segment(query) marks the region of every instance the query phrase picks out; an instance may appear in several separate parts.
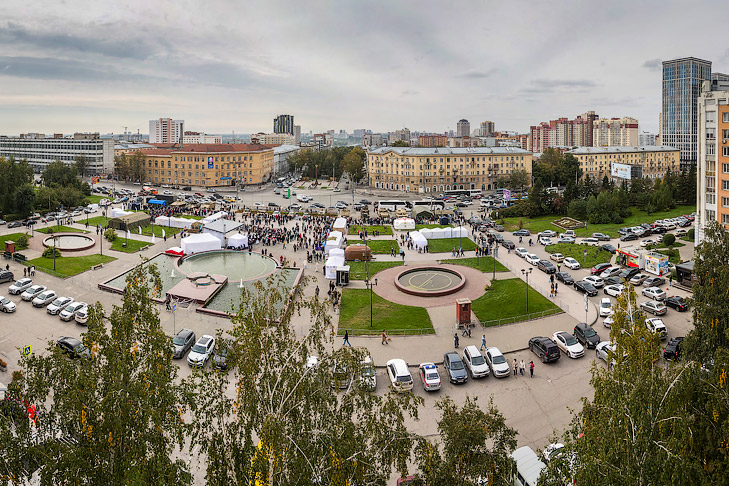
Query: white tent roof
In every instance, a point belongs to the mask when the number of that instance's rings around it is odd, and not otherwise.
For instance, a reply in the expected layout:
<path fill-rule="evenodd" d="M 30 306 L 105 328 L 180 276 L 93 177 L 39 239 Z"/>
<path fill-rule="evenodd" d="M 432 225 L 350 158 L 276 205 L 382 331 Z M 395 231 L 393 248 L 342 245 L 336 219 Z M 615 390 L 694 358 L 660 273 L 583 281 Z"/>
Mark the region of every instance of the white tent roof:
<path fill-rule="evenodd" d="M 336 256 L 331 256 L 326 260 L 325 267 L 325 275 L 327 279 L 336 279 L 336 269 L 345 265 L 345 261 L 344 257 Z"/>
<path fill-rule="evenodd" d="M 238 233 L 233 235 L 228 238 L 228 246 L 236 248 L 240 246 L 241 247 L 248 247 L 248 234 L 242 234 Z"/>
<path fill-rule="evenodd" d="M 420 235 L 424 236 L 426 239 L 430 239 L 432 236 L 432 228 L 424 228 L 418 231 L 422 234 Z"/>
<path fill-rule="evenodd" d="M 221 241 L 213 235 L 208 233 L 201 233 L 197 234 L 193 234 L 180 240 L 182 249 L 186 255 L 207 251 L 221 249 Z"/>
<path fill-rule="evenodd" d="M 423 249 L 427 244 L 427 239 L 420 232 L 416 231 L 411 231 L 409 234 L 411 240 L 415 248 L 419 249 Z"/>
<path fill-rule="evenodd" d="M 396 230 L 411 230 L 415 229 L 415 222 L 412 218 L 408 218 L 402 217 L 404 218 L 398 218 L 393 221 L 393 225 Z"/>
<path fill-rule="evenodd" d="M 345 250 L 340 248 L 334 248 L 330 250 L 329 255 L 331 257 L 335 256 L 339 256 L 344 257 L 345 253 Z"/>
<path fill-rule="evenodd" d="M 132 214 L 133 213 L 129 211 L 125 211 L 119 208 L 112 208 L 110 212 L 110 218 L 115 218 L 123 216 L 130 214 Z"/>

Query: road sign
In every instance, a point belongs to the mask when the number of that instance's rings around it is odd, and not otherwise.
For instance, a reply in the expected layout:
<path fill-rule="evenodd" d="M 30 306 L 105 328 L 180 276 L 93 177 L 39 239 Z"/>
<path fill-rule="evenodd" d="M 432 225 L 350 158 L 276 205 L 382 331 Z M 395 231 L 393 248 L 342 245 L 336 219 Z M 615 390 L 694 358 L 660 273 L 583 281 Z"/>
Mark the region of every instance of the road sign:
<path fill-rule="evenodd" d="M 28 356 L 30 355 L 32 351 L 31 349 L 31 345 L 28 345 L 23 348 L 23 354 L 24 356 Z"/>
<path fill-rule="evenodd" d="M 584 295 L 585 307 L 585 311 L 587 312 L 589 307 L 588 306 L 588 295 L 586 292 Z"/>
<path fill-rule="evenodd" d="M 171 306 L 171 309 L 173 313 L 176 311 L 177 306 L 176 302 L 173 302 Z"/>

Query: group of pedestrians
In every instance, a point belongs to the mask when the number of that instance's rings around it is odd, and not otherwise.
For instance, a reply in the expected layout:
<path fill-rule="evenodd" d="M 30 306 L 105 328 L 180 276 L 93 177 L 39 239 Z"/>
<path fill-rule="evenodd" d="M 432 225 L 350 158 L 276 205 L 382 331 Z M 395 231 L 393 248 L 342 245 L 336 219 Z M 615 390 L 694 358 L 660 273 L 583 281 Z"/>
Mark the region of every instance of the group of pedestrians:
<path fill-rule="evenodd" d="M 523 359 L 519 362 L 514 357 L 513 364 L 513 375 L 517 377 L 517 370 L 523 378 L 525 375 L 526 369 L 526 365 Z M 535 366 L 533 360 L 530 360 L 529 365 L 529 370 L 531 379 L 534 377 L 534 370 Z"/>

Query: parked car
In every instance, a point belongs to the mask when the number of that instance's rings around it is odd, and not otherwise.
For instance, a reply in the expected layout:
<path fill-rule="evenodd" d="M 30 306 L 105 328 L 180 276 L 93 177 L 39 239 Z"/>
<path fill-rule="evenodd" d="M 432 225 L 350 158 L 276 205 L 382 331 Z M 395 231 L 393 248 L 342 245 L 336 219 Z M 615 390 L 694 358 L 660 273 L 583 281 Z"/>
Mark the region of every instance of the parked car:
<path fill-rule="evenodd" d="M 59 312 L 59 316 L 62 321 L 69 321 L 74 319 L 75 313 L 83 308 L 87 307 L 87 304 L 84 302 L 80 302 L 76 301 L 68 305 L 63 309 Z"/>
<path fill-rule="evenodd" d="M 368 355 L 363 358 L 359 372 L 358 381 L 359 387 L 367 391 L 375 391 L 377 386 L 376 369 L 371 356 Z"/>
<path fill-rule="evenodd" d="M 538 238 L 537 242 L 542 245 L 544 246 L 548 246 L 553 244 L 553 242 L 551 238 L 544 236 L 542 236 Z"/>
<path fill-rule="evenodd" d="M 595 246 L 599 246 L 599 240 L 596 238 L 587 237 L 589 238 L 584 238 L 578 243 L 582 245 Z"/>
<path fill-rule="evenodd" d="M 441 381 L 436 364 L 429 362 L 424 362 L 419 365 L 419 374 L 423 387 L 425 391 L 436 391 L 441 389 Z"/>
<path fill-rule="evenodd" d="M 609 315 L 612 311 L 612 302 L 610 298 L 606 297 L 605 297 L 601 299 L 599 307 L 599 316 L 601 317 L 605 317 Z"/>
<path fill-rule="evenodd" d="M 508 377 L 511 371 L 510 367 L 504 356 L 497 347 L 488 347 L 486 351 L 485 358 L 494 377 L 499 378 Z"/>
<path fill-rule="evenodd" d="M 614 297 L 617 297 L 624 289 L 624 285 L 620 284 L 614 284 L 612 285 L 608 285 L 604 287 L 604 294 Z"/>
<path fill-rule="evenodd" d="M 667 307 L 663 303 L 656 301 L 645 301 L 640 303 L 640 308 L 646 312 L 648 312 L 657 316 L 661 315 L 665 315 L 667 311 Z"/>
<path fill-rule="evenodd" d="M 528 253 L 528 252 L 525 248 L 521 247 L 520 247 L 515 250 L 515 254 L 521 258 L 525 258 Z"/>
<path fill-rule="evenodd" d="M 595 350 L 596 348 L 596 358 L 603 360 L 607 363 L 608 355 L 609 352 L 615 353 L 616 345 L 610 341 L 602 341 L 596 345 Z"/>
<path fill-rule="evenodd" d="M 577 340 L 574 336 L 564 331 L 558 331 L 553 334 L 552 340 L 556 343 L 557 347 L 561 350 L 570 358 L 575 359 L 584 356 L 584 348 Z"/>
<path fill-rule="evenodd" d="M 37 296 L 41 293 L 46 290 L 46 287 L 42 285 L 32 285 L 24 291 L 21 295 L 21 299 L 25 301 L 31 301 Z"/>
<path fill-rule="evenodd" d="M 560 281 L 566 285 L 570 285 L 574 284 L 574 280 L 572 276 L 569 273 L 565 272 L 557 272 L 555 275 L 557 280 Z"/>
<path fill-rule="evenodd" d="M 63 309 L 69 305 L 74 302 L 74 299 L 70 297 L 62 297 L 57 298 L 47 306 L 47 313 L 51 315 L 56 315 L 60 313 Z"/>
<path fill-rule="evenodd" d="M 603 279 L 605 283 L 606 286 L 611 285 L 622 285 L 624 284 L 624 280 L 619 276 L 612 276 Z"/>
<path fill-rule="evenodd" d="M 597 295 L 598 291 L 590 282 L 583 280 L 574 282 L 574 287 L 577 292 L 585 293 L 590 296 L 594 296 Z"/>
<path fill-rule="evenodd" d="M 649 287 L 642 290 L 642 295 L 658 301 L 661 301 L 665 299 L 666 295 L 665 291 L 664 291 L 658 287 Z"/>
<path fill-rule="evenodd" d="M 529 340 L 528 347 L 537 357 L 541 359 L 543 363 L 559 360 L 560 356 L 560 351 L 556 344 L 549 338 L 539 336 L 541 337 L 534 337 Z"/>
<path fill-rule="evenodd" d="M 566 257 L 563 261 L 563 263 L 566 267 L 571 269 L 572 270 L 576 270 L 581 268 L 581 266 L 579 262 L 575 259 L 571 257 Z"/>
<path fill-rule="evenodd" d="M 446 370 L 450 382 L 456 384 L 467 383 L 468 375 L 463 361 L 459 355 L 454 351 L 451 351 L 444 354 L 443 361 L 444 359 L 444 367 Z"/>
<path fill-rule="evenodd" d="M 0 283 L 13 282 L 14 280 L 14 276 L 13 272 L 5 270 L 1 270 L 3 271 L 0 271 Z"/>
<path fill-rule="evenodd" d="M 538 232 L 538 236 L 550 237 L 557 237 L 558 235 L 558 233 L 556 231 L 552 230 L 545 230 L 539 233 Z"/>
<path fill-rule="evenodd" d="M 531 234 L 529 230 L 527 229 L 521 229 L 513 232 L 513 236 L 517 236 L 516 237 L 520 236 L 524 237 L 525 236 L 530 236 Z"/>
<path fill-rule="evenodd" d="M 0 309 L 3 312 L 7 313 L 11 313 L 15 312 L 16 308 L 16 304 L 6 297 L 2 296 L 0 296 Z"/>
<path fill-rule="evenodd" d="M 332 365 L 332 379 L 331 384 L 332 388 L 337 388 L 341 390 L 345 390 L 349 388 L 352 380 L 352 374 L 348 369 L 345 362 L 335 358 Z M 215 358 L 220 352 L 221 345 L 215 351 L 213 359 L 213 366 L 215 366 Z M 225 363 L 225 359 L 223 359 L 223 363 Z"/>
<path fill-rule="evenodd" d="M 659 287 L 665 284 L 665 278 L 658 276 L 653 276 L 648 278 L 641 284 L 645 287 Z"/>
<path fill-rule="evenodd" d="M 559 244 L 562 243 L 566 243 L 571 244 L 575 243 L 575 239 L 573 237 L 569 236 L 560 236 L 557 240 L 556 242 Z"/>
<path fill-rule="evenodd" d="M 599 263 L 594 266 L 590 269 L 591 275 L 599 275 L 608 268 L 612 267 L 612 264 L 608 263 Z"/>
<path fill-rule="evenodd" d="M 565 257 L 564 256 L 562 253 L 553 253 L 550 255 L 550 259 L 559 263 L 563 261 Z"/>
<path fill-rule="evenodd" d="M 89 310 L 88 306 L 84 306 L 78 310 L 74 313 L 74 319 L 76 323 L 82 325 L 86 325 L 88 320 L 89 314 Z"/>
<path fill-rule="evenodd" d="M 537 268 L 546 273 L 547 274 L 552 274 L 556 273 L 556 268 L 552 263 L 547 260 L 539 260 L 537 263 Z"/>
<path fill-rule="evenodd" d="M 475 345 L 469 345 L 464 348 L 463 353 L 463 360 L 465 363 L 470 375 L 474 379 L 486 377 L 490 374 L 490 369 L 483 356 Z"/>
<path fill-rule="evenodd" d="M 618 276 L 627 281 L 628 281 L 634 276 L 639 273 L 640 273 L 640 269 L 632 267 L 626 269 L 621 273 Z"/>
<path fill-rule="evenodd" d="M 578 323 L 573 330 L 573 337 L 584 346 L 588 348 L 594 348 L 600 341 L 600 337 L 594 330 L 591 326 L 586 323 Z"/>
<path fill-rule="evenodd" d="M 29 288 L 33 285 L 32 279 L 28 278 L 23 278 L 16 281 L 8 287 L 8 292 L 12 295 L 16 295 L 20 294 Z"/>
<path fill-rule="evenodd" d="M 387 373 L 394 391 L 400 392 L 410 390 L 413 388 L 413 380 L 408 368 L 407 363 L 401 359 L 391 359 L 386 364 Z"/>
<path fill-rule="evenodd" d="M 645 320 L 645 324 L 646 328 L 654 333 L 658 334 L 661 340 L 665 340 L 667 337 L 667 329 L 662 319 L 658 318 L 649 318 Z"/>
<path fill-rule="evenodd" d="M 632 277 L 628 280 L 631 285 L 637 286 L 641 285 L 648 277 L 648 274 L 638 273 Z"/>
<path fill-rule="evenodd" d="M 532 265 L 537 265 L 540 260 L 540 259 L 536 254 L 530 253 L 525 257 L 526 262 L 530 263 Z"/>
<path fill-rule="evenodd" d="M 208 335 L 203 335 L 191 349 L 187 359 L 188 364 L 192 367 L 204 367 L 205 365 L 212 355 L 215 349 L 215 337 Z"/>
<path fill-rule="evenodd" d="M 664 299 L 664 304 L 668 307 L 670 307 L 680 312 L 688 310 L 688 305 L 686 301 L 682 297 L 678 296 L 671 296 Z"/>
<path fill-rule="evenodd" d="M 172 358 L 175 359 L 180 359 L 188 352 L 196 341 L 195 333 L 191 330 L 183 327 L 172 340 L 173 353 Z"/>
<path fill-rule="evenodd" d="M 679 359 L 681 354 L 681 344 L 685 337 L 675 337 L 669 340 L 664 350 L 664 359 L 669 360 Z"/>
<path fill-rule="evenodd" d="M 596 275 L 589 275 L 591 276 L 584 277 L 583 280 L 590 283 L 597 289 L 604 287 L 604 280 L 600 277 Z"/>
<path fill-rule="evenodd" d="M 636 240 L 640 237 L 636 234 L 631 232 L 625 234 L 619 238 L 621 242 L 632 241 Z"/>
<path fill-rule="evenodd" d="M 505 248 L 510 249 L 514 249 L 515 247 L 515 243 L 510 240 L 503 240 L 501 243 L 501 245 Z"/>
<path fill-rule="evenodd" d="M 615 265 L 611 265 L 603 270 L 599 275 L 600 277 L 604 279 L 608 277 L 615 276 L 617 276 L 620 272 L 621 274 L 622 268 L 620 267 Z"/>
<path fill-rule="evenodd" d="M 77 339 L 70 337 L 61 337 L 57 340 L 56 345 L 60 350 L 60 351 L 72 359 L 80 358 L 87 359 L 91 357 L 89 350 Z"/>
<path fill-rule="evenodd" d="M 21 227 L 21 222 L 17 221 L 13 221 L 9 223 L 8 223 L 7 227 L 10 228 L 16 228 Z"/>
<path fill-rule="evenodd" d="M 614 255 L 617 251 L 615 247 L 613 245 L 609 244 L 604 244 L 600 245 L 600 248 L 609 252 Z"/>
<path fill-rule="evenodd" d="M 610 241 L 610 237 L 607 235 L 603 233 L 597 232 L 593 233 L 592 233 L 591 237 L 596 239 L 599 241 Z"/>

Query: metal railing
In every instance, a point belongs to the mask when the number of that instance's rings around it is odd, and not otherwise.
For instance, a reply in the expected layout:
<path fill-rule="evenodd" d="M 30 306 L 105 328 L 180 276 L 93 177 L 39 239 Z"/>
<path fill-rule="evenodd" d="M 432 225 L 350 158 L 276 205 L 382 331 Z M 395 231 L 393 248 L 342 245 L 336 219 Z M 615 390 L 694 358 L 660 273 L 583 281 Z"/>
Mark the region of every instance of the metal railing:
<path fill-rule="evenodd" d="M 420 335 L 436 334 L 434 328 L 430 327 L 430 328 L 404 329 L 387 329 L 386 332 L 388 336 L 399 335 L 397 336 Z M 345 331 L 351 336 L 381 337 L 382 329 L 353 329 L 339 328 L 337 333 L 339 336 L 343 336 Z"/>
<path fill-rule="evenodd" d="M 559 308 L 555 309 L 548 309 L 544 311 L 497 319 L 482 321 L 480 326 L 487 327 L 497 327 L 541 318 L 546 316 L 564 313 L 562 309 Z"/>

